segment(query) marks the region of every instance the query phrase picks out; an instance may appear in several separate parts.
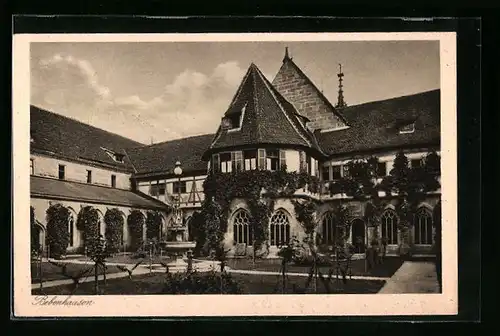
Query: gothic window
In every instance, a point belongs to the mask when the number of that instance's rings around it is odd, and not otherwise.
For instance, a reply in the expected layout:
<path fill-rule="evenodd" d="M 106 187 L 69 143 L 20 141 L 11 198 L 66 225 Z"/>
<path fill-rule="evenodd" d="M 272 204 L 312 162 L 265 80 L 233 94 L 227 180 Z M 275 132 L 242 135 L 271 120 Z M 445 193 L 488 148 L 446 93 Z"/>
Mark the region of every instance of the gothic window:
<path fill-rule="evenodd" d="M 398 245 L 398 227 L 397 229 L 398 220 L 397 216 L 394 210 L 388 209 L 384 211 L 381 217 L 381 230 L 382 238 L 386 238 L 387 244 L 392 245 Z"/>
<path fill-rule="evenodd" d="M 251 245 L 252 234 L 249 222 L 249 216 L 247 211 L 243 209 L 239 209 L 234 217 L 233 226 L 233 238 L 234 244 L 244 244 Z"/>
<path fill-rule="evenodd" d="M 423 207 L 418 209 L 414 216 L 414 243 L 417 244 L 430 245 L 433 243 L 432 224 L 432 216 L 430 211 Z"/>
<path fill-rule="evenodd" d="M 336 220 L 335 215 L 331 212 L 327 212 L 324 216 L 322 222 L 322 243 L 325 244 L 331 245 L 335 244 L 336 230 Z"/>
<path fill-rule="evenodd" d="M 284 211 L 280 209 L 275 212 L 271 218 L 270 225 L 270 244 L 273 246 L 280 246 L 288 244 L 290 239 L 290 226 L 289 219 L 287 215 Z"/>
<path fill-rule="evenodd" d="M 34 175 L 34 160 L 32 159 L 30 159 L 30 175 Z"/>

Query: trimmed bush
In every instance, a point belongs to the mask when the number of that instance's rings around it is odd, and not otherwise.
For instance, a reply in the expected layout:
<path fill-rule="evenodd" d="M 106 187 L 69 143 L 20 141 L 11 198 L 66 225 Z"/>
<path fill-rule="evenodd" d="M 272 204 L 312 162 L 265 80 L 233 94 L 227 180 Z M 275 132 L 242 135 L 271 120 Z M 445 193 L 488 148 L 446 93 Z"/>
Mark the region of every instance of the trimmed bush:
<path fill-rule="evenodd" d="M 100 231 L 99 215 L 97 210 L 90 206 L 82 208 L 78 215 L 77 224 L 77 228 L 81 231 L 83 231 L 83 235 L 84 245 L 88 252 L 94 248 L 96 243 L 99 239 Z"/>
<path fill-rule="evenodd" d="M 143 229 L 145 221 L 143 214 L 138 210 L 134 209 L 130 213 L 127 219 L 127 224 L 129 229 L 129 233 L 131 238 L 131 251 L 137 251 L 142 247 L 143 243 Z"/>
<path fill-rule="evenodd" d="M 50 253 L 51 258 L 59 259 L 66 254 L 66 252 L 69 242 L 69 232 L 68 228 L 69 222 L 70 211 L 60 204 L 54 204 L 49 207 L 46 212 L 47 228 L 47 236 Z"/>
<path fill-rule="evenodd" d="M 114 253 L 118 252 L 122 243 L 123 237 L 123 230 L 124 220 L 121 211 L 116 208 L 106 210 L 106 213 L 104 217 L 104 221 L 106 225 L 105 233 L 106 243 L 106 247 L 109 253 Z"/>

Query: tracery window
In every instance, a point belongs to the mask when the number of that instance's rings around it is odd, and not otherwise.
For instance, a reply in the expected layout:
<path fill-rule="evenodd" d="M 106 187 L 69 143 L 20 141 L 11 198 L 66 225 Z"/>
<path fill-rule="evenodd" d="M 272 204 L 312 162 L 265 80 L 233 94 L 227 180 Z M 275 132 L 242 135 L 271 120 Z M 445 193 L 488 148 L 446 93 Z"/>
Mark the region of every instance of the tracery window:
<path fill-rule="evenodd" d="M 388 209 L 383 212 L 381 219 L 381 230 L 382 238 L 385 238 L 388 245 L 394 245 L 398 244 L 398 230 L 397 226 L 398 222 L 398 218 L 396 213 L 393 209 Z"/>
<path fill-rule="evenodd" d="M 290 224 L 288 215 L 282 210 L 280 209 L 275 212 L 271 218 L 270 225 L 270 244 L 273 246 L 280 246 L 288 244 L 290 240 Z"/>
<path fill-rule="evenodd" d="M 335 216 L 333 212 L 327 212 L 324 216 L 322 222 L 322 243 L 330 245 L 332 245 L 335 243 L 336 231 L 336 220 Z"/>
<path fill-rule="evenodd" d="M 234 244 L 244 244 L 251 245 L 252 235 L 251 228 L 249 222 L 249 215 L 247 211 L 243 209 L 239 209 L 234 217 L 233 226 L 233 238 Z"/>
<path fill-rule="evenodd" d="M 432 224 L 432 215 L 430 211 L 425 208 L 421 207 L 417 211 L 414 216 L 414 243 L 417 244 L 430 245 L 433 243 Z"/>

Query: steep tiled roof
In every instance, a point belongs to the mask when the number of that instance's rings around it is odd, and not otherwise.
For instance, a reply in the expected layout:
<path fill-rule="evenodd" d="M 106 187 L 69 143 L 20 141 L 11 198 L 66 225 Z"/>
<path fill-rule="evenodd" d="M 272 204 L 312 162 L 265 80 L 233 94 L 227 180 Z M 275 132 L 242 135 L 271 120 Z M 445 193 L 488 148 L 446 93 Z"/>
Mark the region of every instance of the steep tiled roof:
<path fill-rule="evenodd" d="M 31 149 L 36 151 L 63 156 L 69 159 L 73 159 L 77 160 L 81 159 L 112 166 L 119 169 L 126 169 L 130 168 L 125 157 L 125 163 L 119 163 L 112 159 L 101 147 L 120 153 L 123 153 L 124 148 L 143 146 L 143 144 L 118 135 L 83 123 L 75 120 L 40 108 L 35 106 L 31 106 L 30 111 L 30 131 L 32 140 L 31 145 Z"/>
<path fill-rule="evenodd" d="M 175 140 L 140 147 L 127 149 L 126 151 L 133 165 L 137 172 L 136 176 L 143 176 L 153 173 L 172 174 L 176 161 L 181 161 L 182 168 L 185 173 L 197 171 L 203 171 L 207 169 L 207 163 L 202 161 L 202 153 L 209 147 L 214 135 L 211 134 L 196 136 Z"/>
<path fill-rule="evenodd" d="M 315 129 L 326 129 L 331 128 L 339 123 L 346 124 L 347 122 L 342 115 L 330 102 L 311 80 L 290 57 L 286 54 L 283 60 L 283 63 L 272 82 L 273 86 L 280 92 L 283 97 L 292 103 L 299 113 L 309 118 L 311 127 Z"/>
<path fill-rule="evenodd" d="M 245 107 L 242 123 L 240 130 L 232 131 L 219 127 L 213 142 L 206 154 L 221 149 L 239 146 L 263 144 L 290 145 L 313 148 L 317 149 L 312 135 L 300 120 L 300 116 L 293 106 L 287 102 L 264 76 L 256 65 L 252 63 L 242 81 L 232 102 L 224 115 L 225 117 L 240 111 Z"/>
<path fill-rule="evenodd" d="M 330 155 L 343 154 L 370 151 L 387 148 L 424 145 L 440 145 L 440 89 L 421 93 L 347 107 L 341 111 L 351 127 L 347 129 L 321 133 L 317 133 L 318 140 L 323 149 Z M 399 127 L 415 122 L 415 129 L 413 133 L 399 134 Z"/>
<path fill-rule="evenodd" d="M 30 176 L 30 192 L 32 197 L 50 198 L 64 200 L 69 200 L 93 203 L 109 204 L 122 206 L 135 207 L 145 209 L 165 209 L 166 205 L 161 202 L 141 193 L 132 191 L 80 183 L 40 177 L 34 176 Z"/>

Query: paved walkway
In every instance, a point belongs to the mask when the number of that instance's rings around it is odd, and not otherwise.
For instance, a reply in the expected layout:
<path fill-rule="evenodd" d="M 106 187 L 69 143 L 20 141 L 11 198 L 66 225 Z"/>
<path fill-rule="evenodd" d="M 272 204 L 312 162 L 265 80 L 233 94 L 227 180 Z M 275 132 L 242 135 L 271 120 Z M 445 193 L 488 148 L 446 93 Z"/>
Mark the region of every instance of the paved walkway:
<path fill-rule="evenodd" d="M 242 274 L 263 275 L 279 275 L 282 273 L 269 271 L 249 270 L 241 270 L 231 269 L 227 267 L 225 268 L 228 273 Z M 391 278 L 378 277 L 370 276 L 356 276 L 354 275 L 351 277 L 348 276 L 348 279 L 357 280 L 374 280 L 387 281 Z M 310 275 L 307 273 L 295 273 L 287 272 L 288 277 L 289 276 L 294 276 L 307 277 Z"/>
<path fill-rule="evenodd" d="M 379 292 L 380 294 L 427 293 L 439 293 L 439 285 L 437 280 L 437 276 L 434 263 L 425 261 L 406 261 L 385 284 Z"/>

